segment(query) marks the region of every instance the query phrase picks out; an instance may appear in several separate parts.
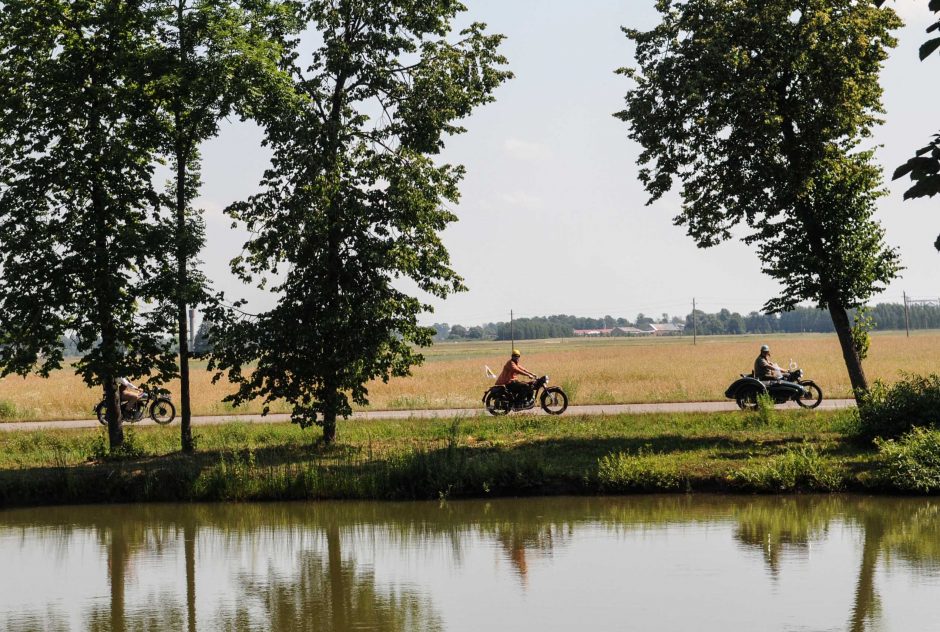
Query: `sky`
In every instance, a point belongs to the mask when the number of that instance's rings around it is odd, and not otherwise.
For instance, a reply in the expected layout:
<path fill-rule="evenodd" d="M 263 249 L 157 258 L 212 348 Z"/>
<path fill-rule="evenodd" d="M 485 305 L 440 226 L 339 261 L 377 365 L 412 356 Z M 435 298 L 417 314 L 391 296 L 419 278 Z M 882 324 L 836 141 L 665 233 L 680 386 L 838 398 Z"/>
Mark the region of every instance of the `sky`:
<path fill-rule="evenodd" d="M 762 275 L 755 250 L 734 240 L 703 251 L 672 220 L 681 206 L 677 194 L 669 195 L 651 206 L 637 178 L 639 146 L 627 139 L 628 126 L 612 116 L 621 108 L 630 82 L 613 71 L 633 63 L 632 48 L 619 27 L 650 28 L 658 21 L 653 0 L 464 0 L 468 8 L 460 23 L 480 21 L 507 37 L 502 49 L 515 78 L 497 90 L 495 102 L 482 107 L 463 123 L 469 132 L 449 139 L 441 160 L 466 166 L 460 203 L 452 208 L 460 219 L 441 236 L 469 290 L 443 300 L 423 296 L 435 309 L 421 318 L 422 323 L 446 322 L 469 325 L 508 320 L 511 309 L 516 317 L 563 314 L 591 316 L 688 315 L 694 297 L 700 310 L 715 311 L 723 307 L 743 313 L 758 309 L 779 291 L 776 282 Z M 247 298 L 249 312 L 267 309 L 276 300 L 270 294 L 244 286 L 230 275 L 227 262 L 239 252 L 247 236 L 221 210 L 255 192 L 270 155 L 260 146 L 262 131 L 250 123 L 225 121 L 219 137 L 203 146 L 203 188 L 199 203 L 206 212 L 208 244 L 202 255 L 207 274 L 229 299 Z M 879 160 L 887 177 L 940 129 L 936 106 L 940 99 L 940 56 L 919 62 L 917 51 L 932 20 L 926 0 L 896 0 L 893 4 L 906 23 L 882 75 L 887 122 L 875 132 Z M 940 256 L 932 245 L 940 231 L 940 200 L 903 201 L 906 181 L 888 182 L 889 194 L 880 200 L 877 218 L 885 226 L 887 244 L 899 248 L 905 271 L 873 302 L 900 302 L 905 291 L 909 297 L 940 299 Z"/>

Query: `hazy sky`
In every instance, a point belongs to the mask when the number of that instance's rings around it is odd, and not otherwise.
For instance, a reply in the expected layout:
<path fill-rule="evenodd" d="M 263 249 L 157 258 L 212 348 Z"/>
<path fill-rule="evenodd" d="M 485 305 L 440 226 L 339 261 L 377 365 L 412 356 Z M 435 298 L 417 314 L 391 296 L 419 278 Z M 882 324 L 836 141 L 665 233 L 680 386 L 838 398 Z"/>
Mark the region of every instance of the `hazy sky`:
<path fill-rule="evenodd" d="M 422 321 L 473 324 L 508 319 L 510 308 L 519 316 L 565 313 L 585 316 L 686 315 L 694 296 L 706 312 L 724 307 L 744 313 L 758 308 L 778 291 L 776 283 L 762 275 L 755 252 L 736 241 L 700 251 L 672 220 L 680 206 L 676 195 L 650 206 L 636 177 L 639 146 L 627 140 L 627 126 L 612 116 L 622 105 L 628 82 L 613 71 L 632 62 L 632 48 L 619 29 L 623 25 L 648 29 L 657 21 L 653 0 L 464 0 L 470 12 L 462 21 L 482 21 L 507 37 L 503 50 L 516 77 L 497 91 L 496 102 L 478 110 L 466 123 L 468 133 L 449 140 L 443 159 L 467 166 L 460 204 L 454 209 L 461 219 L 442 235 L 457 270 L 465 279 L 470 291 L 433 304 L 436 310 Z M 940 129 L 936 103 L 940 102 L 940 57 L 919 63 L 917 51 L 932 20 L 925 0 L 898 0 L 893 4 L 907 24 L 882 76 L 888 120 L 876 133 L 879 160 L 889 174 Z M 254 193 L 269 155 L 260 148 L 261 130 L 234 120 L 224 126 L 221 136 L 204 147 L 204 189 L 200 202 L 207 211 L 209 245 L 202 256 L 211 279 L 231 297 L 247 297 L 250 310 L 271 306 L 272 297 L 232 280 L 227 264 L 246 238 L 221 211 L 226 205 Z M 900 249 L 906 271 L 875 301 L 901 301 L 902 290 L 916 298 L 940 298 L 940 255 L 932 247 L 940 228 L 940 200 L 902 201 L 907 182 L 888 183 L 891 193 L 880 201 L 879 217 L 887 231 L 887 243 Z"/>

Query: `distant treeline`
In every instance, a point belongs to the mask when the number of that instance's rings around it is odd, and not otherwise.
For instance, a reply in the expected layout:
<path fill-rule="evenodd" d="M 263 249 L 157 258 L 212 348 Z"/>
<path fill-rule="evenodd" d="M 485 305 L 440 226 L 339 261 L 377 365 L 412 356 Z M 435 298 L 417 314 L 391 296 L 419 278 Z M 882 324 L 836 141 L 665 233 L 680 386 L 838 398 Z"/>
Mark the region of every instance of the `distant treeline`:
<path fill-rule="evenodd" d="M 518 340 L 572 337 L 575 330 L 594 329 L 612 329 L 616 327 L 634 327 L 647 330 L 650 323 L 672 323 L 685 325 L 685 336 L 693 333 L 693 317 L 690 312 L 684 318 L 665 314 L 655 319 L 640 313 L 632 320 L 621 317 L 592 318 L 564 315 L 515 319 L 511 331 L 509 322 L 488 323 L 470 327 L 437 323 L 432 326 L 436 331 L 435 340 L 509 340 L 511 336 Z M 766 314 L 751 312 L 745 315 L 724 309 L 712 314 L 696 309 L 694 327 L 698 335 L 725 335 L 811 332 L 816 333 L 834 332 L 834 328 L 828 311 L 809 307 L 798 307 L 792 311 L 779 314 Z M 868 308 L 868 312 L 874 323 L 874 330 L 905 330 L 905 310 L 903 304 L 882 303 Z M 908 306 L 910 329 L 940 329 L 940 305 L 917 304 Z M 854 323 L 855 312 L 849 312 Z"/>

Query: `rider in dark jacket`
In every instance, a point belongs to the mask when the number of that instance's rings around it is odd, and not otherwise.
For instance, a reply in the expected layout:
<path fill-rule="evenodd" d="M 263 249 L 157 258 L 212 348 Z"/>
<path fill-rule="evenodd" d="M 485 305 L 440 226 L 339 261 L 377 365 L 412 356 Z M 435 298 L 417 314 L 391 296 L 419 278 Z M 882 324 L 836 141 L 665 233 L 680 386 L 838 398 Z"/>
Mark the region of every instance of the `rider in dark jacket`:
<path fill-rule="evenodd" d="M 756 379 L 763 381 L 768 381 L 781 379 L 782 369 L 770 360 L 770 350 L 767 344 L 761 346 L 760 354 L 755 361 L 753 374 Z"/>

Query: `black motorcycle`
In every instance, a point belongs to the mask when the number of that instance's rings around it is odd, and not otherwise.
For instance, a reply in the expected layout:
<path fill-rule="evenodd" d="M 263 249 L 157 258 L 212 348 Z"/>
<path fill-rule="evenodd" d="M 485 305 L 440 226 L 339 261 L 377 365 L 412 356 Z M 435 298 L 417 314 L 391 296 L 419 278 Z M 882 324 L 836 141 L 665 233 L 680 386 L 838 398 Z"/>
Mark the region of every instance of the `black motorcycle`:
<path fill-rule="evenodd" d="M 726 398 L 734 399 L 739 407 L 744 410 L 755 410 L 758 406 L 758 397 L 762 395 L 768 395 L 775 404 L 782 404 L 793 400 L 801 407 L 810 409 L 818 407 L 822 401 L 823 394 L 821 389 L 813 380 L 803 380 L 803 371 L 791 362 L 789 371 L 779 371 L 776 378 L 772 380 L 762 381 L 758 380 L 751 375 L 741 374 L 740 378 L 731 384 L 725 393 Z"/>
<path fill-rule="evenodd" d="M 170 393 L 164 389 L 157 389 L 153 390 L 144 388 L 135 406 L 129 409 L 122 404 L 123 422 L 135 423 L 141 421 L 144 417 L 145 412 L 149 412 L 149 417 L 155 422 L 162 425 L 167 425 L 175 419 L 175 407 L 170 398 Z M 107 425 L 106 412 L 106 402 L 103 398 L 94 408 L 98 421 L 103 425 Z"/>
<path fill-rule="evenodd" d="M 517 383 L 516 389 L 511 389 L 506 385 L 495 385 L 489 388 L 483 395 L 483 402 L 487 411 L 494 416 L 505 415 L 513 411 L 528 410 L 534 408 L 537 398 L 544 412 L 553 415 L 561 415 L 568 407 L 568 397 L 560 387 L 547 387 L 549 380 L 547 375 L 530 382 Z"/>

